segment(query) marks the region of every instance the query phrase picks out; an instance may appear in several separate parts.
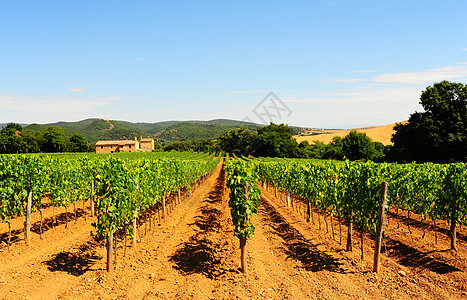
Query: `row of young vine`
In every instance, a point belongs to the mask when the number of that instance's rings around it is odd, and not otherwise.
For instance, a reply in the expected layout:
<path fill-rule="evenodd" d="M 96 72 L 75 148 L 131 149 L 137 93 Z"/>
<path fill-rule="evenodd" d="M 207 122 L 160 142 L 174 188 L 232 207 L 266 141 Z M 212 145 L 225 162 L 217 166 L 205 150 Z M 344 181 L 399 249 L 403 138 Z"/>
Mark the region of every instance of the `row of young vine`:
<path fill-rule="evenodd" d="M 193 154 L 189 153 L 164 156 L 157 154 L 152 155 L 150 153 L 142 155 L 135 154 L 131 156 L 111 155 L 6 155 L 0 156 L 0 221 L 7 221 L 12 218 L 27 214 L 32 210 L 41 208 L 43 200 L 46 196 L 54 207 L 66 207 L 75 202 L 88 199 L 93 195 L 98 220 L 93 224 L 100 235 L 105 237 L 131 223 L 139 213 L 153 206 L 160 201 L 164 201 L 166 196 L 170 193 L 185 188 L 190 189 L 192 183 L 211 172 L 219 162 L 220 158 L 215 159 L 205 154 Z M 128 228 L 128 234 L 132 236 L 131 224 Z M 28 237 L 25 242 L 29 243 Z"/>
<path fill-rule="evenodd" d="M 247 251 L 246 249 L 247 239 L 254 236 L 255 228 L 250 218 L 258 213 L 257 211 L 261 194 L 257 184 L 259 181 L 259 173 L 256 165 L 248 160 L 239 159 L 235 157 L 232 159 L 226 159 L 224 168 L 226 172 L 226 186 L 230 189 L 229 198 L 229 205 L 231 209 L 232 220 L 234 227 L 234 234 L 240 240 L 241 260 L 241 270 L 247 277 L 247 267 L 246 256 Z"/>
<path fill-rule="evenodd" d="M 396 164 L 365 162 L 346 162 L 303 160 L 259 158 L 254 160 L 258 168 L 260 177 L 267 183 L 277 187 L 290 194 L 309 203 L 329 215 L 349 221 L 349 231 L 354 226 L 373 234 L 378 220 L 378 211 L 380 188 L 383 181 L 388 183 L 388 206 L 396 208 L 419 214 L 424 218 L 430 218 L 434 220 L 447 220 L 451 225 L 451 248 L 456 249 L 456 224 L 467 224 L 467 165 L 462 163 L 446 164 Z M 348 240 L 347 249 L 351 250 L 351 241 Z"/>

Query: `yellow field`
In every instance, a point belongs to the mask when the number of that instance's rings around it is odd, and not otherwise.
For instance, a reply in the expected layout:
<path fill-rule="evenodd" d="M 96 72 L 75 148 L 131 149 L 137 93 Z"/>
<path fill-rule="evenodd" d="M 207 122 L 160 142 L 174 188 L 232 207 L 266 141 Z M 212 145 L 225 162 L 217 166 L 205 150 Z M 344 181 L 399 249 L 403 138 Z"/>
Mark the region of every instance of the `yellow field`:
<path fill-rule="evenodd" d="M 349 129 L 347 130 L 324 130 L 310 129 L 308 133 L 324 132 L 319 134 L 315 135 L 294 136 L 298 143 L 304 141 L 308 141 L 311 145 L 313 141 L 320 141 L 326 143 L 330 143 L 334 136 L 339 136 L 343 137 L 347 135 L 351 130 L 356 130 L 360 132 L 366 133 L 372 140 L 380 142 L 385 145 L 392 145 L 391 138 L 394 132 L 393 128 L 396 123 L 387 125 L 370 127 Z M 407 121 L 403 121 L 399 123 L 407 123 Z"/>

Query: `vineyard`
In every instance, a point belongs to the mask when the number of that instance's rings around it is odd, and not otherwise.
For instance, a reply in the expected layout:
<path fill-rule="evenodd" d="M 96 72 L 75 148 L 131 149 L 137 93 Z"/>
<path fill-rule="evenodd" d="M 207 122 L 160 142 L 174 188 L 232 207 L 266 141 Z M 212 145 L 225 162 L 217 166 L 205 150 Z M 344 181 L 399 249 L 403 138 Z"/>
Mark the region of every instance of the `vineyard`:
<path fill-rule="evenodd" d="M 388 205 L 393 209 L 406 211 L 410 220 L 410 213 L 415 213 L 421 216 L 423 220 L 430 218 L 436 228 L 436 221 L 447 220 L 450 224 L 451 249 L 456 249 L 456 229 L 458 225 L 467 225 L 467 166 L 461 163 L 445 165 L 423 164 L 419 165 L 415 164 L 401 165 L 396 164 L 356 163 L 347 162 L 343 163 L 330 161 L 317 162 L 309 161 L 296 161 L 285 159 L 259 159 L 254 162 L 258 165 L 261 178 L 267 183 L 287 193 L 287 197 L 293 196 L 307 203 L 308 209 L 308 218 L 311 217 L 311 205 L 329 216 L 347 220 L 350 231 L 354 224 L 364 231 L 374 234 L 378 218 L 378 196 L 382 182 L 388 182 Z M 351 250 L 352 244 L 349 240 L 347 250 Z"/>
<path fill-rule="evenodd" d="M 297 298 L 376 298 L 411 299 L 415 297 L 445 299 L 467 297 L 467 229 L 467 169 L 465 164 L 410 164 L 406 165 L 261 158 L 241 159 L 236 157 L 223 159 L 206 154 L 186 153 L 124 153 L 116 155 L 73 154 L 53 155 L 0 155 L 0 226 L 0 298 L 99 298 L 107 299 L 127 297 L 131 299 L 186 298 Z M 378 273 L 372 272 L 375 235 L 378 230 L 382 181 L 387 183 L 386 219 L 383 223 L 381 265 Z"/>

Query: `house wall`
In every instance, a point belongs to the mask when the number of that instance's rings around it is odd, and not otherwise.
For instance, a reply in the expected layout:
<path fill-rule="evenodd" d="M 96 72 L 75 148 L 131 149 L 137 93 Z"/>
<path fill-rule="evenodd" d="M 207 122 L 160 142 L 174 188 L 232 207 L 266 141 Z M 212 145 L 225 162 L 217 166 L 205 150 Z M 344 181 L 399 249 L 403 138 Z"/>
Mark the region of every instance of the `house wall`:
<path fill-rule="evenodd" d="M 114 145 L 102 145 L 100 146 L 96 145 L 96 153 L 111 153 L 115 151 L 116 150 L 116 146 Z"/>
<path fill-rule="evenodd" d="M 154 140 L 151 139 L 151 141 L 141 141 L 140 144 L 140 149 L 144 151 L 145 152 L 152 152 L 154 149 Z"/>
<path fill-rule="evenodd" d="M 125 152 L 136 152 L 138 147 L 138 143 L 134 144 L 126 144 L 120 145 L 116 144 L 108 145 L 96 145 L 96 153 L 106 153 Z"/>

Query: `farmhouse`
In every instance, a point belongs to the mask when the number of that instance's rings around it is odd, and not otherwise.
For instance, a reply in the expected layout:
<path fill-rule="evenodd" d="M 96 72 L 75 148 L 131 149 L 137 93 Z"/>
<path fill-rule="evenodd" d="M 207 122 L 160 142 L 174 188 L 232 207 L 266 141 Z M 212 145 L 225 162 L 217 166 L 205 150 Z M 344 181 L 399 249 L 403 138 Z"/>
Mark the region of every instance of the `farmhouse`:
<path fill-rule="evenodd" d="M 139 148 L 144 152 L 152 152 L 154 149 L 154 139 L 150 138 L 141 138 L 139 142 Z"/>
<path fill-rule="evenodd" d="M 126 152 L 152 152 L 154 149 L 154 140 L 150 138 L 141 138 L 139 142 L 135 136 L 135 140 L 125 140 L 103 141 L 98 141 L 96 144 L 96 153 L 105 153 Z"/>

